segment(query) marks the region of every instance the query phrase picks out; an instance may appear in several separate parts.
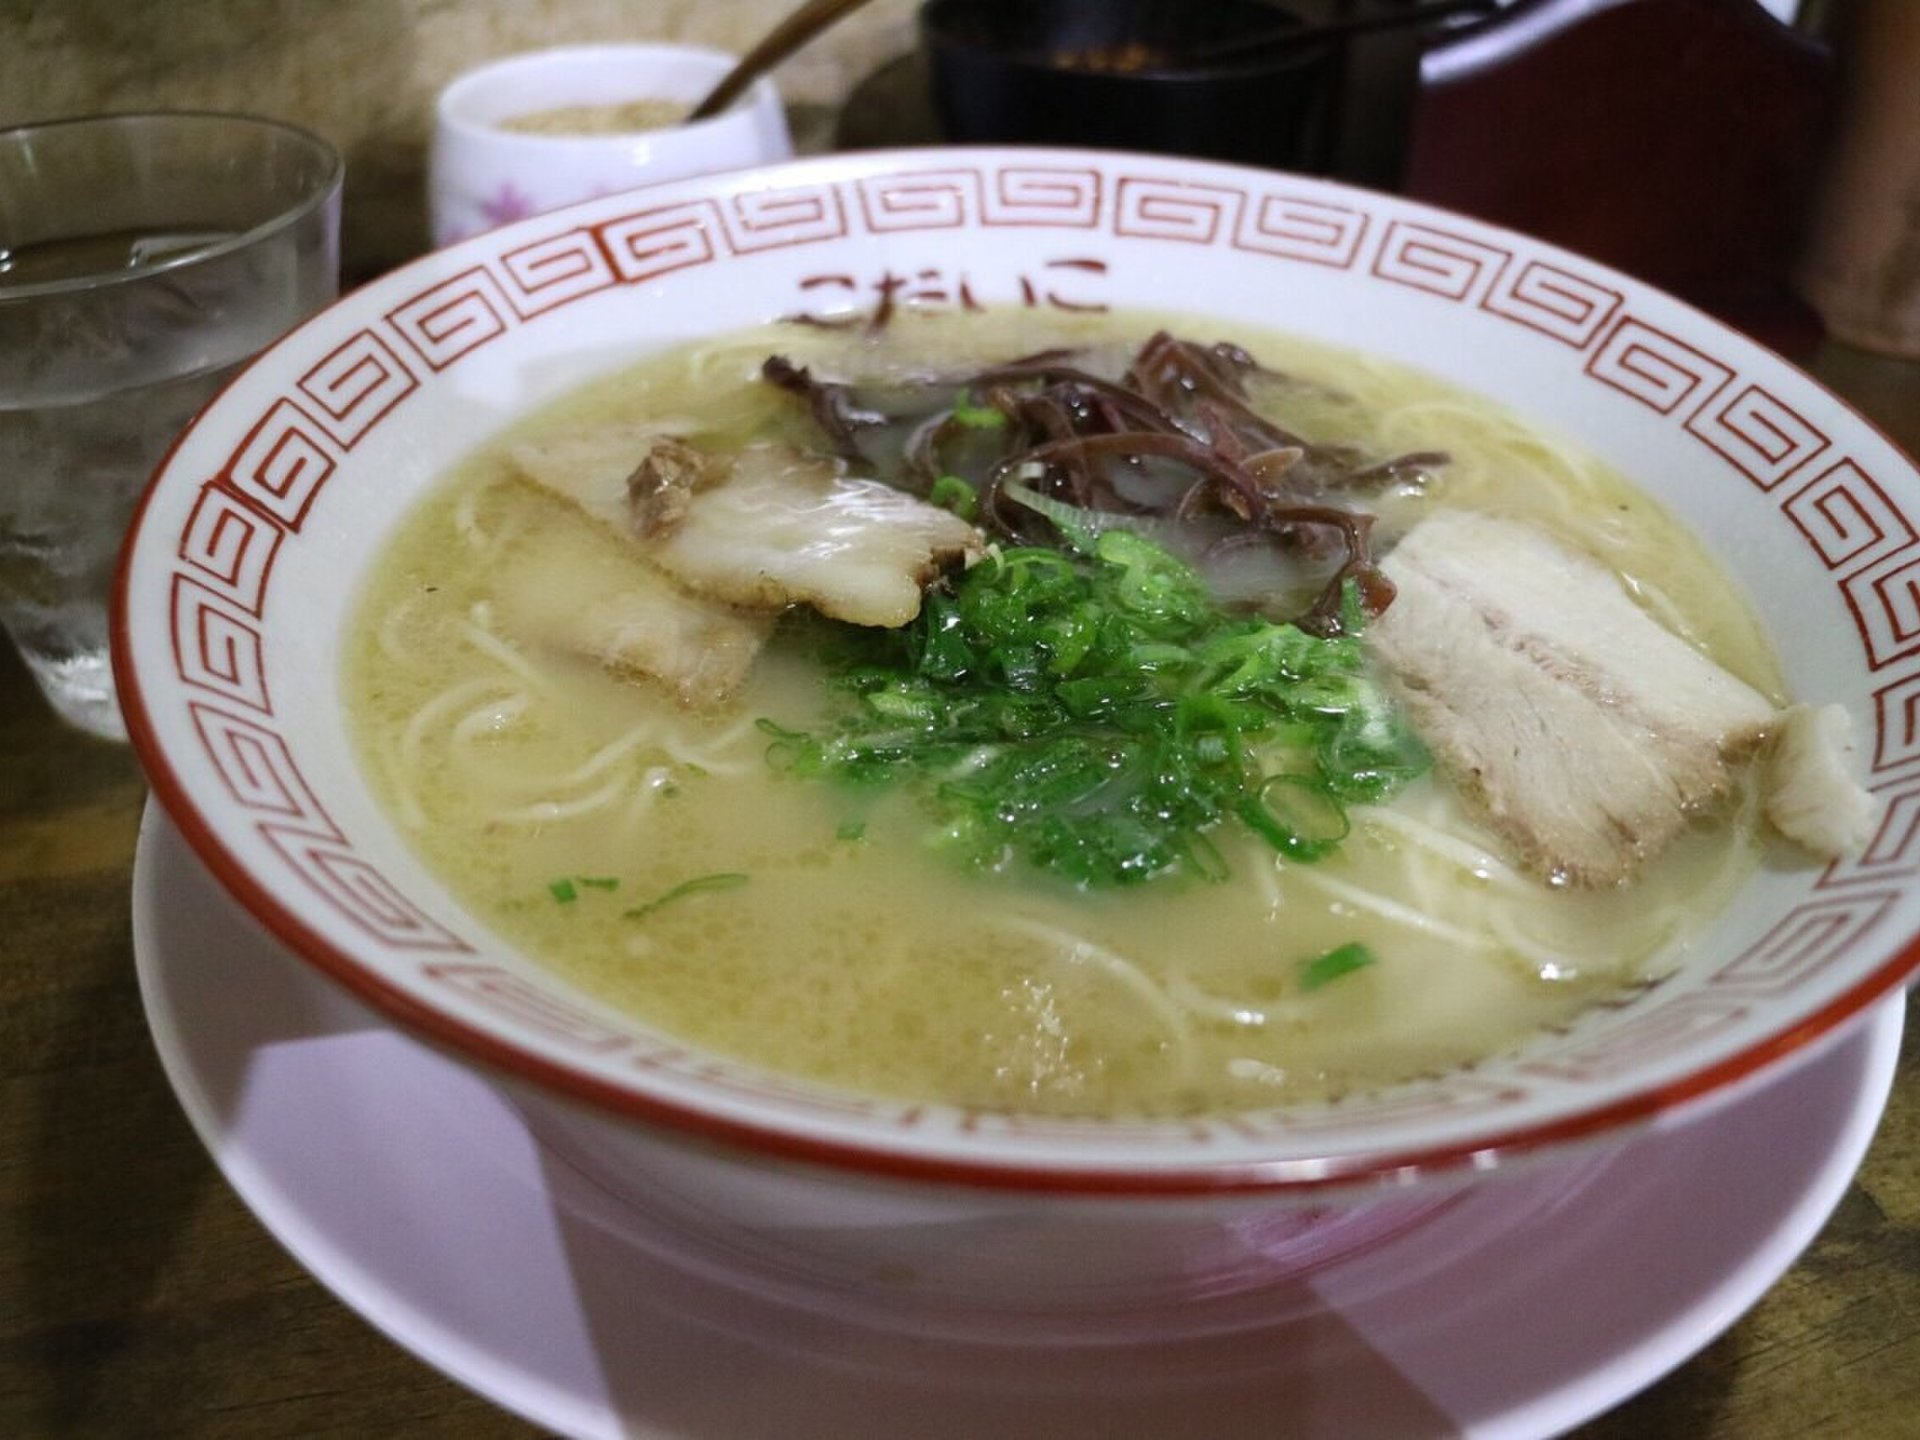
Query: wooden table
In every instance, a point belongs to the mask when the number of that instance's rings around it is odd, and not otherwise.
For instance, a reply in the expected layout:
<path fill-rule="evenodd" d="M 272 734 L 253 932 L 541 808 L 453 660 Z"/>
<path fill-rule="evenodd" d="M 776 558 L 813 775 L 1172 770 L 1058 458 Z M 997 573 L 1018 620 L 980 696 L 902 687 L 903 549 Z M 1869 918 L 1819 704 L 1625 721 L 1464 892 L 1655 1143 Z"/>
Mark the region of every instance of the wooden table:
<path fill-rule="evenodd" d="M 284 1255 L 222 1181 L 183 1118 L 157 1065 L 139 1006 L 129 935 L 129 876 L 145 785 L 129 751 L 72 733 L 53 721 L 10 649 L 0 659 L 0 1088 L 0 1436 L 297 1436 L 522 1437 L 537 1433 L 427 1368 L 374 1332 Z M 1647 1392 L 1578 1432 L 1582 1440 L 1900 1440 L 1920 1434 L 1920 1039 L 1909 1033 L 1892 1103 L 1867 1162 L 1819 1241 L 1751 1313 L 1697 1358 Z M 1920 367 L 1828 347 L 1815 369 L 1906 445 L 1920 451 Z"/>

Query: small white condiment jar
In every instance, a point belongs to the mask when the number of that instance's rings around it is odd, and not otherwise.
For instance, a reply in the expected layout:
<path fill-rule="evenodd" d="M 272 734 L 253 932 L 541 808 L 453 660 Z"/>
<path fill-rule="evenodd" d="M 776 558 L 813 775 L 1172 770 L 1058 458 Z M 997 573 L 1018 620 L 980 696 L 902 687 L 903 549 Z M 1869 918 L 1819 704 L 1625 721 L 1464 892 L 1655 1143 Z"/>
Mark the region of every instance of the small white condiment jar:
<path fill-rule="evenodd" d="M 792 144 L 778 92 L 764 76 L 726 112 L 708 119 L 645 129 L 565 133 L 529 133 L 508 124 L 553 111 L 622 106 L 641 101 L 668 101 L 691 110 L 732 67 L 736 58 L 721 51 L 674 45 L 633 44 L 566 47 L 512 56 L 468 72 L 447 86 L 438 99 L 429 170 L 429 208 L 434 243 L 441 246 L 562 205 L 652 183 L 781 160 L 792 155 Z"/>

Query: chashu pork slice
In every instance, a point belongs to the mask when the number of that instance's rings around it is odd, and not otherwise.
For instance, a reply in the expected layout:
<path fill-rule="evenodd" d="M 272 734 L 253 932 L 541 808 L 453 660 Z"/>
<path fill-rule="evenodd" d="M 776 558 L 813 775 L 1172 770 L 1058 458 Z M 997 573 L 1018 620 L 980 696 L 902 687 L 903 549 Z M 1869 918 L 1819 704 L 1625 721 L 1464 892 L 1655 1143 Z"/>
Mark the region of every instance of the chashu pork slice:
<path fill-rule="evenodd" d="M 729 699 L 740 688 L 773 627 L 772 616 L 744 611 L 689 592 L 649 565 L 630 562 L 590 527 L 577 525 L 551 527 L 529 540 L 501 572 L 495 592 L 498 619 L 517 638 L 593 661 L 617 675 L 646 677 L 667 686 L 689 708 L 708 708 Z"/>
<path fill-rule="evenodd" d="M 1441 511 L 1418 524 L 1383 563 L 1398 596 L 1366 633 L 1373 649 L 1395 680 L 1413 723 L 1447 772 L 1479 799 L 1524 863 L 1547 876 L 1590 887 L 1618 883 L 1675 837 L 1694 811 L 1729 789 L 1736 765 L 1765 741 L 1776 712 L 1767 698 L 1714 663 L 1636 606 L 1610 570 L 1528 524 L 1465 511 Z"/>
<path fill-rule="evenodd" d="M 925 588 L 947 569 L 976 560 L 985 548 L 981 533 L 961 518 L 876 481 L 847 476 L 840 461 L 771 444 L 752 445 L 729 457 L 710 457 L 720 473 L 687 474 L 683 456 L 663 453 L 679 442 L 656 436 L 635 447 L 631 426 L 625 434 L 586 434 L 548 445 L 521 445 L 512 456 L 527 477 L 635 541 L 650 562 L 692 591 L 732 605 L 772 612 L 803 603 L 832 618 L 867 626 L 899 627 L 917 616 Z"/>
<path fill-rule="evenodd" d="M 1784 709 L 1768 759 L 1768 791 L 1764 811 L 1775 828 L 1816 855 L 1831 859 L 1864 853 L 1873 837 L 1880 811 L 1875 799 L 1856 780 L 1851 718 L 1841 705 L 1812 706 L 1801 704 Z"/>
<path fill-rule="evenodd" d="M 509 454 L 517 469 L 541 488 L 574 505 L 591 518 L 625 536 L 634 522 L 632 491 L 653 452 L 683 450 L 684 423 L 646 424 L 618 422 L 589 427 L 547 440 L 516 444 Z"/>

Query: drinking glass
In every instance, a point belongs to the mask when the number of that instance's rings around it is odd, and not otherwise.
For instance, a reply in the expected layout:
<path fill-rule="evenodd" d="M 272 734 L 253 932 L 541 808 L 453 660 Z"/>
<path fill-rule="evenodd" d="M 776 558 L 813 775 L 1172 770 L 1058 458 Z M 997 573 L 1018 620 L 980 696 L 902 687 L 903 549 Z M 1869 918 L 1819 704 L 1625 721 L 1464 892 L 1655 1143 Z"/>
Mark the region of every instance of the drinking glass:
<path fill-rule="evenodd" d="M 108 653 L 107 603 L 117 551 L 139 493 L 176 435 L 244 362 L 337 293 L 341 159 L 324 141 L 286 124 L 240 115 L 177 113 L 89 117 L 0 131 L 0 620 L 57 714 L 104 738 L 124 738 Z"/>

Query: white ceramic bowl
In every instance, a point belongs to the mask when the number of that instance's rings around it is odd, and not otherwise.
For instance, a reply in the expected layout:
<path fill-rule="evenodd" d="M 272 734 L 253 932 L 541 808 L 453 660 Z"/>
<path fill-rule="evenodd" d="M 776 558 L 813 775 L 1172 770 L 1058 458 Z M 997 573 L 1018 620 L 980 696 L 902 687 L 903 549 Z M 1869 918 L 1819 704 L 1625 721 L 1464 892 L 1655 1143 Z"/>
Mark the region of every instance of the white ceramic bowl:
<path fill-rule="evenodd" d="M 503 121 L 560 108 L 613 105 L 645 98 L 675 102 L 691 109 L 732 69 L 736 56 L 688 45 L 580 45 L 515 55 L 472 70 L 450 83 L 438 98 L 429 161 L 428 201 L 433 240 L 440 246 L 566 204 L 658 182 L 784 160 L 793 153 L 784 111 L 772 81 L 764 77 L 720 116 L 651 130 L 606 134 L 530 134 L 501 128 Z"/>
<path fill-rule="evenodd" d="M 1524 237 L 1396 199 L 1287 175 L 1160 158 L 1026 149 L 858 154 L 688 181 L 595 201 L 488 233 L 373 282 L 298 330 L 244 373 L 180 441 L 149 492 L 124 558 L 116 634 L 121 696 L 156 793 L 216 877 L 277 935 L 335 979 L 518 1089 L 551 1146 L 730 1249 L 852 1284 L 871 1274 L 1000 1300 L 1051 1284 L 1092 1305 L 1168 1283 L 1232 1288 L 1418 1217 L 1403 1181 L 1455 1184 L 1694 1115 L 1838 1033 L 1915 968 L 1920 903 L 1920 477 L 1891 443 L 1795 368 L 1693 310 L 1621 275 Z M 1706 540 L 1750 592 L 1795 694 L 1848 707 L 1884 818 L 1858 861 L 1757 874 L 1683 974 L 1500 1060 L 1349 1103 L 1162 1124 L 1041 1120 L 848 1096 L 696 1052 L 576 993 L 490 935 L 422 866 L 360 775 L 341 713 L 339 641 L 370 560 L 426 487 L 475 442 L 580 382 L 667 346 L 782 316 L 869 306 L 887 277 L 912 276 L 920 302 L 1152 307 L 1268 324 L 1438 370 L 1578 441 L 1641 481 Z"/>

